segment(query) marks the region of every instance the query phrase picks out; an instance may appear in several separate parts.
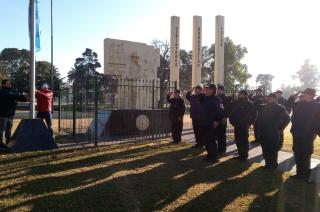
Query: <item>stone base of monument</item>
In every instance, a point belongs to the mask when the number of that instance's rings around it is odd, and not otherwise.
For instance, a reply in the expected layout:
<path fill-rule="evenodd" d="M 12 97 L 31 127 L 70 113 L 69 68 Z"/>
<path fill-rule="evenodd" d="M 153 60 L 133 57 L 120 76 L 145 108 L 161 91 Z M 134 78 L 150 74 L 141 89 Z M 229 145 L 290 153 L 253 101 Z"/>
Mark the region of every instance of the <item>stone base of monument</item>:
<path fill-rule="evenodd" d="M 12 137 L 13 137 L 14 142 L 12 148 L 13 151 L 16 152 L 39 151 L 37 150 L 49 150 L 58 148 L 57 144 L 55 142 L 53 137 L 50 133 L 42 119 L 23 119 L 19 124 L 15 132 Z"/>
<path fill-rule="evenodd" d="M 104 138 L 108 140 L 114 140 L 118 139 L 145 136 L 160 135 L 164 134 L 169 133 L 171 128 L 170 122 L 168 116 L 168 110 L 111 110 L 107 111 L 98 111 L 98 130 L 97 130 L 99 138 Z M 94 120 L 89 129 L 89 133 L 92 135 L 94 132 Z"/>

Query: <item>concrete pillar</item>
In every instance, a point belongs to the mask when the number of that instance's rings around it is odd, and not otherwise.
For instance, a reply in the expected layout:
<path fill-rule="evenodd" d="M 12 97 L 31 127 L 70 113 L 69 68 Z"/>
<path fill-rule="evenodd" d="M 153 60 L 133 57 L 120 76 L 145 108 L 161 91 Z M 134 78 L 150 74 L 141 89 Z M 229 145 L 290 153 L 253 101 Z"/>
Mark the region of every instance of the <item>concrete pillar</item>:
<path fill-rule="evenodd" d="M 214 83 L 223 85 L 224 83 L 224 16 L 216 16 L 216 20 L 215 37 L 215 64 L 214 79 Z"/>
<path fill-rule="evenodd" d="M 201 74 L 202 54 L 202 17 L 200 16 L 193 16 L 193 35 L 192 58 L 192 87 L 194 87 L 201 84 Z"/>
<path fill-rule="evenodd" d="M 170 47 L 171 45 L 170 54 L 170 81 L 172 82 L 176 81 L 177 82 L 177 86 L 179 89 L 179 80 L 180 60 L 180 54 L 179 56 L 180 50 L 180 17 L 174 16 L 172 16 L 171 19 L 171 28 Z"/>

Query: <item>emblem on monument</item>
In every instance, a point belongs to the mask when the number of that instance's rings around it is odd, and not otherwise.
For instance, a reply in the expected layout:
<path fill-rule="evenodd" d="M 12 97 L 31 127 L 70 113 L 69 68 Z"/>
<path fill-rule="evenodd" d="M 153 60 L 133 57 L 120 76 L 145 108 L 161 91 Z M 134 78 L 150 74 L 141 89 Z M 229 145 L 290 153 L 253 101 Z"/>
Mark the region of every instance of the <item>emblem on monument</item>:
<path fill-rule="evenodd" d="M 138 130 L 142 131 L 147 130 L 150 125 L 150 121 L 148 117 L 149 116 L 147 116 L 143 114 L 142 114 L 138 116 L 137 115 L 136 122 L 136 126 Z"/>

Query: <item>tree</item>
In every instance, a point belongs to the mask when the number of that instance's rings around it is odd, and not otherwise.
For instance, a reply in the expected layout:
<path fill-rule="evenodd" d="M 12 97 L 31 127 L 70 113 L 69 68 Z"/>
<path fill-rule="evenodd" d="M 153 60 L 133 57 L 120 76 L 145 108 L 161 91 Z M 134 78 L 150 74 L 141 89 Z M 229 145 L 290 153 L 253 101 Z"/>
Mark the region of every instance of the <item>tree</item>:
<path fill-rule="evenodd" d="M 227 91 L 233 91 L 236 84 L 239 86 L 244 86 L 248 80 L 251 76 L 249 73 L 246 65 L 241 63 L 241 61 L 248 52 L 246 48 L 236 44 L 228 37 L 225 38 L 224 57 L 224 68 L 225 80 L 224 85 Z M 214 70 L 215 46 L 214 44 L 209 47 L 203 47 L 202 52 L 203 61 L 202 62 L 202 83 L 212 83 L 214 80 Z"/>
<path fill-rule="evenodd" d="M 179 79 L 180 89 L 184 91 L 190 90 L 191 86 L 192 74 L 192 51 L 187 52 L 186 50 L 182 49 L 180 51 L 180 66 Z"/>
<path fill-rule="evenodd" d="M 259 74 L 256 78 L 256 83 L 258 83 L 262 86 L 264 87 L 265 91 L 265 92 L 270 93 L 272 92 L 272 81 L 274 77 L 273 75 L 269 74 Z"/>
<path fill-rule="evenodd" d="M 0 81 L 2 81 L 2 80 L 7 78 L 6 73 L 3 62 L 0 60 Z"/>
<path fill-rule="evenodd" d="M 305 90 L 303 89 L 310 88 L 317 88 L 319 84 L 320 80 L 320 76 L 319 72 L 318 67 L 312 64 L 310 64 L 310 60 L 305 60 L 304 64 L 302 65 L 300 70 L 296 73 L 296 76 L 299 80 L 301 84 L 301 85 L 300 89 Z"/>
<path fill-rule="evenodd" d="M 16 48 L 6 48 L 1 51 L 0 56 L 0 60 L 7 76 L 14 84 L 15 80 L 15 74 L 19 69 L 29 67 L 30 65 L 30 58 L 31 56 L 29 51 L 25 49 L 20 50 Z"/>
<path fill-rule="evenodd" d="M 1 51 L 0 56 L 0 73 L 4 72 L 4 75 L 10 79 L 14 85 L 15 89 L 16 89 L 20 92 L 29 92 L 30 79 L 29 75 L 30 69 L 30 56 L 31 58 L 30 51 L 24 49 L 20 50 L 15 48 L 6 48 Z M 39 86 L 44 82 L 50 83 L 51 78 L 51 63 L 44 61 L 36 61 L 36 85 Z M 57 68 L 54 67 L 53 75 L 54 85 L 55 90 L 57 90 L 62 82 L 60 78 L 60 74 Z"/>
<path fill-rule="evenodd" d="M 70 82 L 73 82 L 76 87 L 78 87 L 76 86 L 82 87 L 84 84 L 87 90 L 88 89 L 95 83 L 89 80 L 94 76 L 96 76 L 100 75 L 96 70 L 96 69 L 101 67 L 101 65 L 98 60 L 98 54 L 87 47 L 84 53 L 82 53 L 82 57 L 77 58 L 75 63 L 74 66 L 70 72 L 69 70 L 68 77 Z"/>
<path fill-rule="evenodd" d="M 235 45 L 233 41 L 229 38 L 227 37 L 225 38 L 224 57 L 224 64 L 225 80 L 224 84 L 227 90 L 230 90 L 234 88 L 235 84 L 237 84 L 244 85 L 251 76 L 248 72 L 246 66 L 241 63 L 241 61 L 248 52 L 246 48 L 247 47 L 243 47 L 240 45 Z"/>
<path fill-rule="evenodd" d="M 157 75 L 158 76 L 160 80 L 160 84 L 163 85 L 167 82 L 169 81 L 170 77 L 170 60 L 169 62 L 170 56 L 170 45 L 168 41 L 167 40 L 163 41 L 155 39 L 153 41 L 152 39 L 151 45 L 160 50 L 160 66 L 158 70 Z"/>

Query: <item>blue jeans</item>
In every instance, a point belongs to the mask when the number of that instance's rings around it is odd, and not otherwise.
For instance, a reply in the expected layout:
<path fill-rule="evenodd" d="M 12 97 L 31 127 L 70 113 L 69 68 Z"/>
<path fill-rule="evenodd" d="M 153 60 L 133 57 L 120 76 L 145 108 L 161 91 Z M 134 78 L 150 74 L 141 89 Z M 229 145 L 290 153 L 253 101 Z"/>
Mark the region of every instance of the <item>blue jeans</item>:
<path fill-rule="evenodd" d="M 3 140 L 3 133 L 5 130 L 5 135 L 6 143 L 8 143 L 11 137 L 11 131 L 13 122 L 13 118 L 0 117 L 0 146 L 3 146 L 4 145 Z"/>
<path fill-rule="evenodd" d="M 52 122 L 52 116 L 51 112 L 38 112 L 37 117 L 37 118 L 44 119 L 47 125 L 47 127 L 51 135 L 53 135 Z"/>

